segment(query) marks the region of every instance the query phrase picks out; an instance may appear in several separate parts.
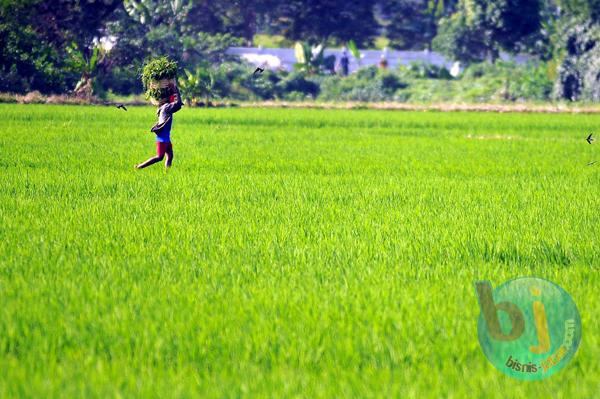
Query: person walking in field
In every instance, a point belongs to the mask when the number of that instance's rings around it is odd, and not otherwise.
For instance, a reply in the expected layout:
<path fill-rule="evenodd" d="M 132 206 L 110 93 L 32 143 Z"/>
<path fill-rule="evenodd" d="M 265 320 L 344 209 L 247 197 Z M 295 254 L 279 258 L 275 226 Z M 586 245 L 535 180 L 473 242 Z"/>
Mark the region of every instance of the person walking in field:
<path fill-rule="evenodd" d="M 346 47 L 344 47 L 342 51 L 342 54 L 340 62 L 340 72 L 341 76 L 348 76 L 349 70 L 349 58 L 348 56 Z"/>
<path fill-rule="evenodd" d="M 156 156 L 150 158 L 144 162 L 136 165 L 135 169 L 142 169 L 161 161 L 166 157 L 165 164 L 165 168 L 170 168 L 173 160 L 173 150 L 170 136 L 171 132 L 173 118 L 173 114 L 180 110 L 183 105 L 179 91 L 175 84 L 171 84 L 170 89 L 173 94 L 168 99 L 164 98 L 159 100 L 157 113 L 158 121 L 150 130 L 156 135 Z"/>

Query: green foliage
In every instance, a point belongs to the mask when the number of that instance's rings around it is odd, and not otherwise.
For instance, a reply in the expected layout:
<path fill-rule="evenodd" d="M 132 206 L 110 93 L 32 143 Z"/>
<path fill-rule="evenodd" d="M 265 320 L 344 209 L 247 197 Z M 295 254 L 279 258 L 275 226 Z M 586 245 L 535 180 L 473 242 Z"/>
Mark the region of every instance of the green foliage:
<path fill-rule="evenodd" d="M 170 26 L 174 26 L 183 22 L 192 5 L 190 1 L 176 0 L 123 0 L 123 4 L 125 9 L 131 17 L 138 21 L 143 25 L 151 25 L 164 24 Z"/>
<path fill-rule="evenodd" d="M 361 65 L 362 55 L 358 48 L 358 47 L 354 41 L 355 40 L 351 40 L 347 42 L 348 49 L 359 65 Z"/>
<path fill-rule="evenodd" d="M 56 2 L 48 0 L 6 0 L 0 3 L 0 90 L 8 90 L 18 92 L 38 90 L 44 93 L 59 92 L 66 92 L 74 88 L 76 82 L 81 78 L 82 70 L 72 59 L 70 51 L 73 47 L 88 60 L 93 56 L 92 39 L 98 32 L 106 17 L 112 13 L 118 5 L 118 1 L 90 2 Z M 43 21 L 53 21 L 48 23 Z"/>
<path fill-rule="evenodd" d="M 69 63 L 72 69 L 78 71 L 81 77 L 75 87 L 74 92 L 77 96 L 90 97 L 93 95 L 103 95 L 104 89 L 98 82 L 96 78 L 98 73 L 99 68 L 105 57 L 105 51 L 98 45 L 93 46 L 90 56 L 86 56 L 85 52 L 80 51 L 74 43 L 69 47 L 67 47 L 66 51 L 69 58 Z"/>
<path fill-rule="evenodd" d="M 431 48 L 431 43 L 437 32 L 437 25 L 440 18 L 448 15 L 455 5 L 457 0 L 381 0 L 381 8 L 384 18 L 386 36 L 390 39 L 389 45 L 393 48 L 404 50 L 421 50 L 425 48 Z"/>
<path fill-rule="evenodd" d="M 458 60 L 465 63 L 479 62 L 485 58 L 487 53 L 490 49 L 486 44 L 483 36 L 475 33 L 471 30 L 467 24 L 467 16 L 463 13 L 457 12 L 451 16 L 441 19 L 437 34 L 432 43 L 433 49 L 442 53 L 451 59 Z"/>
<path fill-rule="evenodd" d="M 109 26 L 109 32 L 120 38 L 113 50 L 126 62 L 132 62 L 127 57 L 129 53 L 143 50 L 142 54 L 137 56 L 145 58 L 149 56 L 154 57 L 165 55 L 178 62 L 182 68 L 193 69 L 198 65 L 207 63 L 217 64 L 234 59 L 226 54 L 226 50 L 232 46 L 238 46 L 242 44 L 242 40 L 226 32 L 211 33 L 200 31 L 201 27 L 194 22 L 197 15 L 193 13 L 201 3 L 178 1 L 163 2 L 157 0 L 129 1 L 126 7 L 129 13 L 120 15 L 118 20 Z"/>
<path fill-rule="evenodd" d="M 193 102 L 203 98 L 207 104 L 210 99 L 215 97 L 232 99 L 237 100 L 254 100 L 273 99 L 279 96 L 279 90 L 277 86 L 281 79 L 279 75 L 267 70 L 259 76 L 253 74 L 255 67 L 249 64 L 233 62 L 227 62 L 217 67 L 215 67 L 205 64 L 195 68 L 196 71 L 192 74 L 198 82 L 186 82 L 189 78 L 189 74 L 181 78 L 179 82 L 185 97 Z M 186 87 L 188 83 L 192 83 L 191 87 L 196 87 L 196 99 L 192 99 L 193 96 L 188 95 Z"/>
<path fill-rule="evenodd" d="M 297 71 L 311 74 L 328 72 L 333 74 L 335 65 L 335 56 L 331 55 L 326 57 L 324 55 L 324 45 L 320 44 L 316 46 L 310 46 L 310 44 L 305 42 L 296 42 L 295 47 L 295 54 L 297 62 L 294 66 Z"/>
<path fill-rule="evenodd" d="M 434 47 L 453 59 L 468 62 L 479 61 L 485 59 L 493 62 L 499 55 L 500 50 L 512 51 L 516 49 L 520 43 L 539 31 L 541 24 L 541 0 L 461 0 L 456 13 L 440 22 L 439 39 L 434 43 Z"/>
<path fill-rule="evenodd" d="M 214 82 L 211 75 L 202 70 L 201 67 L 197 67 L 194 73 L 184 69 L 184 75 L 178 79 L 178 85 L 183 100 L 188 104 L 197 103 L 202 96 L 204 96 L 203 89 L 206 87 L 211 87 Z"/>
<path fill-rule="evenodd" d="M 180 77 L 178 81 L 178 85 L 180 89 L 182 97 L 188 104 L 199 104 L 203 99 L 206 105 L 210 104 L 210 100 L 216 98 L 224 96 L 228 92 L 229 84 L 224 67 L 212 68 L 206 65 L 196 67 L 192 73 L 186 69 L 184 71 L 184 76 Z"/>
<path fill-rule="evenodd" d="M 178 65 L 176 61 L 171 60 L 167 57 L 160 57 L 151 60 L 147 62 L 143 69 L 142 76 L 142 81 L 145 87 L 148 87 L 152 81 L 156 81 L 164 79 L 174 79 L 177 75 L 178 69 Z"/>
<path fill-rule="evenodd" d="M 224 62 L 236 60 L 225 52 L 231 47 L 239 46 L 243 44 L 241 39 L 227 34 L 217 34 L 211 35 L 200 31 L 198 34 L 191 36 L 183 36 L 181 39 L 183 49 L 182 62 L 188 65 L 194 65 L 200 63 L 208 63 L 214 65 L 220 64 Z"/>
<path fill-rule="evenodd" d="M 377 35 L 378 25 L 375 19 L 373 6 L 372 2 L 337 0 L 331 0 L 324 2 L 309 0 L 289 0 L 282 2 L 278 2 L 277 6 L 273 8 L 274 23 L 286 38 L 297 41 L 306 41 L 310 43 L 327 43 L 330 39 L 339 43 L 344 43 L 352 39 L 362 46 L 370 46 Z"/>
<path fill-rule="evenodd" d="M 179 85 L 184 99 L 191 103 L 198 103 L 201 98 L 207 103 L 212 98 L 224 98 L 249 101 L 280 99 L 289 100 L 303 100 L 316 98 L 320 89 L 317 77 L 311 79 L 304 72 L 295 72 L 289 73 L 284 71 L 276 73 L 268 70 L 259 75 L 252 74 L 255 68 L 251 65 L 235 63 L 225 63 L 217 68 L 206 65 L 197 67 L 194 72 L 184 71 L 185 75 L 179 78 Z"/>
<path fill-rule="evenodd" d="M 20 93 L 36 90 L 46 93 L 66 92 L 74 87 L 79 75 L 77 71 L 72 69 L 62 52 L 42 39 L 32 25 L 25 25 L 19 26 L 8 18 L 0 21 L 0 91 L 6 91 Z"/>
<path fill-rule="evenodd" d="M 277 84 L 278 96 L 285 99 L 297 99 L 306 100 L 307 98 L 314 99 L 318 96 L 320 89 L 319 84 L 314 81 L 307 78 L 306 74 L 295 72 L 288 74 L 282 74 L 282 79 Z"/>
<path fill-rule="evenodd" d="M 379 50 L 383 50 L 390 47 L 390 42 L 389 38 L 382 36 L 380 36 L 375 39 L 374 45 L 374 49 Z"/>
<path fill-rule="evenodd" d="M 600 0 L 558 0 L 557 2 L 560 7 L 564 10 L 564 14 L 576 18 L 581 21 L 589 21 L 593 23 L 600 23 Z"/>
<path fill-rule="evenodd" d="M 515 53 L 528 54 L 545 62 L 551 61 L 555 55 L 555 47 L 560 39 L 558 31 L 558 27 L 561 19 L 559 10 L 553 1 L 544 0 L 540 2 L 540 28 L 535 32 L 528 35 L 518 42 L 516 44 L 513 49 Z"/>
<path fill-rule="evenodd" d="M 396 91 L 394 98 L 396 101 L 421 103 L 458 102 L 476 102 L 493 103 L 500 102 L 549 101 L 552 97 L 553 81 L 550 77 L 548 71 L 549 65 L 544 63 L 520 65 L 510 62 L 497 61 L 493 64 L 487 63 L 472 64 L 465 70 L 460 78 L 451 80 L 441 79 L 424 79 L 419 75 L 414 75 L 406 69 L 401 69 L 400 74 L 408 84 L 407 88 Z"/>
<path fill-rule="evenodd" d="M 180 2 L 171 7 L 168 3 L 161 3 L 160 7 L 152 8 L 153 2 L 137 2 L 139 9 L 129 9 L 130 13 L 120 13 L 117 20 L 109 25 L 109 34 L 118 37 L 118 41 L 110 53 L 108 58 L 110 65 L 127 66 L 132 70 L 138 70 L 140 66 L 140 61 L 149 57 L 167 56 L 178 63 L 180 67 L 192 71 L 199 65 L 210 64 L 214 65 L 233 60 L 234 57 L 227 55 L 226 51 L 229 47 L 240 45 L 242 40 L 227 33 L 211 34 L 197 31 L 188 19 L 198 3 L 190 4 Z M 114 82 L 120 82 L 121 71 L 115 70 L 120 76 L 115 77 Z M 111 79 L 107 77 L 107 81 L 112 89 Z M 111 75 L 110 69 L 106 75 Z"/>
<path fill-rule="evenodd" d="M 147 62 L 144 67 L 141 76 L 142 82 L 146 91 L 146 98 L 151 98 L 157 100 L 168 97 L 171 89 L 163 87 L 153 87 L 153 83 L 157 82 L 164 79 L 174 79 L 177 77 L 178 69 L 178 64 L 177 62 L 166 57 L 158 57 Z"/>
<path fill-rule="evenodd" d="M 452 77 L 447 69 L 443 66 L 439 66 L 423 61 L 413 61 L 407 66 L 400 66 L 399 69 L 400 74 L 413 78 L 420 79 L 452 79 Z"/>
<path fill-rule="evenodd" d="M 505 101 L 547 101 L 551 98 L 553 81 L 549 79 L 547 65 L 542 63 L 538 65 L 532 63 L 519 66 L 511 62 L 503 62 L 499 61 L 492 65 L 488 64 L 475 65 L 466 70 L 463 80 L 466 82 L 473 81 L 478 81 L 494 91 L 488 99 L 494 101 L 500 100 Z"/>
<path fill-rule="evenodd" d="M 126 66 L 122 66 L 114 65 L 109 68 L 100 70 L 96 79 L 97 84 L 105 90 L 113 92 L 114 94 L 121 95 L 140 94 L 144 92 L 143 85 L 140 80 L 140 72 L 142 68 L 135 63 L 134 67 Z"/>
<path fill-rule="evenodd" d="M 536 0 L 381 0 L 366 2 L 296 0 L 281 2 L 270 0 L 240 0 L 236 2 L 176 0 L 112 0 L 90 1 L 5 0 L 0 3 L 0 90 L 20 93 L 35 90 L 45 93 L 66 93 L 102 95 L 108 91 L 124 95 L 143 92 L 143 87 L 134 76 L 141 74 L 144 60 L 160 56 L 167 56 L 194 75 L 198 65 L 214 74 L 214 92 L 221 96 L 243 99 L 311 98 L 322 95 L 320 85 L 327 85 L 327 91 L 350 93 L 349 82 L 330 80 L 316 75 L 332 73 L 335 59 L 324 55 L 324 46 L 347 45 L 360 65 L 361 59 L 359 48 L 371 45 L 374 39 L 385 33 L 387 43 L 397 48 L 418 49 L 432 46 L 452 59 L 460 60 L 467 65 L 485 60 L 495 61 L 501 51 L 533 53 L 549 65 L 545 74 L 555 81 L 555 98 L 592 101 L 600 98 L 597 27 L 600 20 L 600 0 L 561 0 L 555 2 Z M 286 83 L 288 73 L 270 72 L 258 79 L 247 72 L 245 63 L 220 73 L 218 65 L 239 61 L 226 53 L 228 47 L 248 44 L 259 31 L 283 41 L 301 40 L 297 73 L 299 89 Z M 498 82 L 505 80 L 504 74 L 493 79 L 488 72 L 469 93 L 478 93 L 479 98 L 505 98 L 509 102 L 532 93 L 533 98 L 545 97 L 546 84 L 509 84 L 504 96 L 497 93 Z M 405 87 L 399 98 L 406 98 L 409 91 L 420 92 L 425 87 L 444 87 L 440 82 L 417 82 L 418 79 L 448 79 L 446 71 L 422 63 L 397 72 L 400 81 L 415 87 Z M 353 98 L 391 98 L 376 79 L 372 82 L 359 82 Z M 114 39 L 114 47 L 106 53 L 99 45 L 99 37 Z M 532 82 L 543 82 L 544 71 L 532 70 Z M 163 91 L 150 94 L 155 97 L 167 94 Z"/>
<path fill-rule="evenodd" d="M 265 70 L 260 76 L 256 76 L 249 72 L 243 75 L 238 82 L 241 88 L 245 88 L 249 94 L 248 99 L 255 100 L 270 100 L 279 97 L 278 86 L 277 86 L 281 79 L 279 75 L 271 71 Z"/>
<path fill-rule="evenodd" d="M 555 86 L 555 97 L 573 100 L 600 101 L 600 25 L 589 22 L 573 16 L 568 22 L 561 24 L 560 29 L 560 40 L 557 45 L 560 63 L 558 67 L 558 74 Z"/>
<path fill-rule="evenodd" d="M 328 101 L 360 101 L 364 102 L 373 101 L 384 101 L 391 100 L 396 90 L 406 87 L 406 84 L 400 80 L 398 76 L 390 72 L 378 70 L 376 67 L 368 67 L 360 70 L 356 73 L 344 78 L 335 76 L 322 79 L 320 91 L 319 100 Z"/>
<path fill-rule="evenodd" d="M 415 63 L 399 68 L 397 72 L 379 70 L 374 67 L 363 69 L 345 79 L 329 77 L 320 77 L 319 82 L 321 87 L 319 99 L 326 101 L 392 101 L 425 103 L 436 102 L 504 102 L 527 101 L 547 101 L 551 99 L 552 81 L 548 72 L 548 65 L 542 63 L 538 64 L 518 65 L 512 63 L 498 62 L 494 64 L 474 64 L 466 70 L 461 78 L 453 79 L 445 68 L 421 63 Z"/>
<path fill-rule="evenodd" d="M 280 33 L 269 31 L 272 21 L 276 18 L 275 11 L 279 2 L 275 0 L 252 0 L 218 1 L 191 1 L 191 6 L 182 25 L 190 35 L 201 31 L 211 35 L 222 34 L 228 34 L 242 39 L 244 45 L 251 45 L 254 36 L 260 31 L 266 30 L 270 33 Z"/>
<path fill-rule="evenodd" d="M 256 47 L 271 48 L 290 48 L 294 46 L 294 41 L 287 39 L 281 35 L 254 34 L 252 46 Z"/>
<path fill-rule="evenodd" d="M 97 65 L 88 63 L 99 55 L 94 53 L 93 39 L 99 35 L 106 21 L 114 12 L 121 3 L 116 0 L 92 1 L 11 0 L 5 0 L 0 3 L 0 90 L 9 90 L 19 92 L 35 90 L 45 93 L 59 92 L 64 93 L 74 88 L 77 81 L 81 82 L 91 70 L 97 71 Z M 91 80 L 88 82 L 91 90 Z"/>

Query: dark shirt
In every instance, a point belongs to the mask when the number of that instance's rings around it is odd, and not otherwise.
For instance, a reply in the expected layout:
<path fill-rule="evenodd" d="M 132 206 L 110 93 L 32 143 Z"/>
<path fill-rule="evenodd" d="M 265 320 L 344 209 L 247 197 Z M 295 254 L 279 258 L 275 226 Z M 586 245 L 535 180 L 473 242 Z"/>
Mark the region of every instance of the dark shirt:
<path fill-rule="evenodd" d="M 158 122 L 150 130 L 155 133 L 157 142 L 171 142 L 170 136 L 173 118 L 173 114 L 181 109 L 183 105 L 180 94 L 177 88 L 175 87 L 174 102 L 169 102 L 160 106 L 157 111 Z"/>
<path fill-rule="evenodd" d="M 346 54 L 343 54 L 341 58 L 340 63 L 342 69 L 342 73 L 344 76 L 348 75 L 349 69 L 349 59 Z"/>

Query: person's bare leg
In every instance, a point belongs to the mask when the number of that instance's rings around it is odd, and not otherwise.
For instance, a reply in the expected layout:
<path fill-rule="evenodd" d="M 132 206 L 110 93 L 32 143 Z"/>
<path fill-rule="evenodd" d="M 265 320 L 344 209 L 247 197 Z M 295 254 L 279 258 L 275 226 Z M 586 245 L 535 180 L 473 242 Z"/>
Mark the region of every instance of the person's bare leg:
<path fill-rule="evenodd" d="M 163 156 L 156 156 L 149 158 L 149 159 L 142 163 L 137 165 L 136 166 L 137 169 L 142 169 L 149 166 L 161 161 L 165 157 Z"/>
<path fill-rule="evenodd" d="M 166 169 L 170 168 L 172 164 L 173 158 L 173 152 L 171 151 L 166 153 L 165 166 Z"/>

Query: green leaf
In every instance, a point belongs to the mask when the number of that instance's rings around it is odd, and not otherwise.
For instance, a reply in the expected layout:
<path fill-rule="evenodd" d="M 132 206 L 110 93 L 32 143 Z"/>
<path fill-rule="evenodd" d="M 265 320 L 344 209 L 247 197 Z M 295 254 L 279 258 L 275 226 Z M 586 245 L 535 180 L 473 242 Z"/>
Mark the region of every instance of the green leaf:
<path fill-rule="evenodd" d="M 348 48 L 355 59 L 359 60 L 361 59 L 361 54 L 358 48 L 353 40 L 350 40 L 348 43 Z"/>
<path fill-rule="evenodd" d="M 296 42 L 294 47 L 295 55 L 296 59 L 299 64 L 305 64 L 306 62 L 305 49 L 302 43 L 300 42 Z"/>

